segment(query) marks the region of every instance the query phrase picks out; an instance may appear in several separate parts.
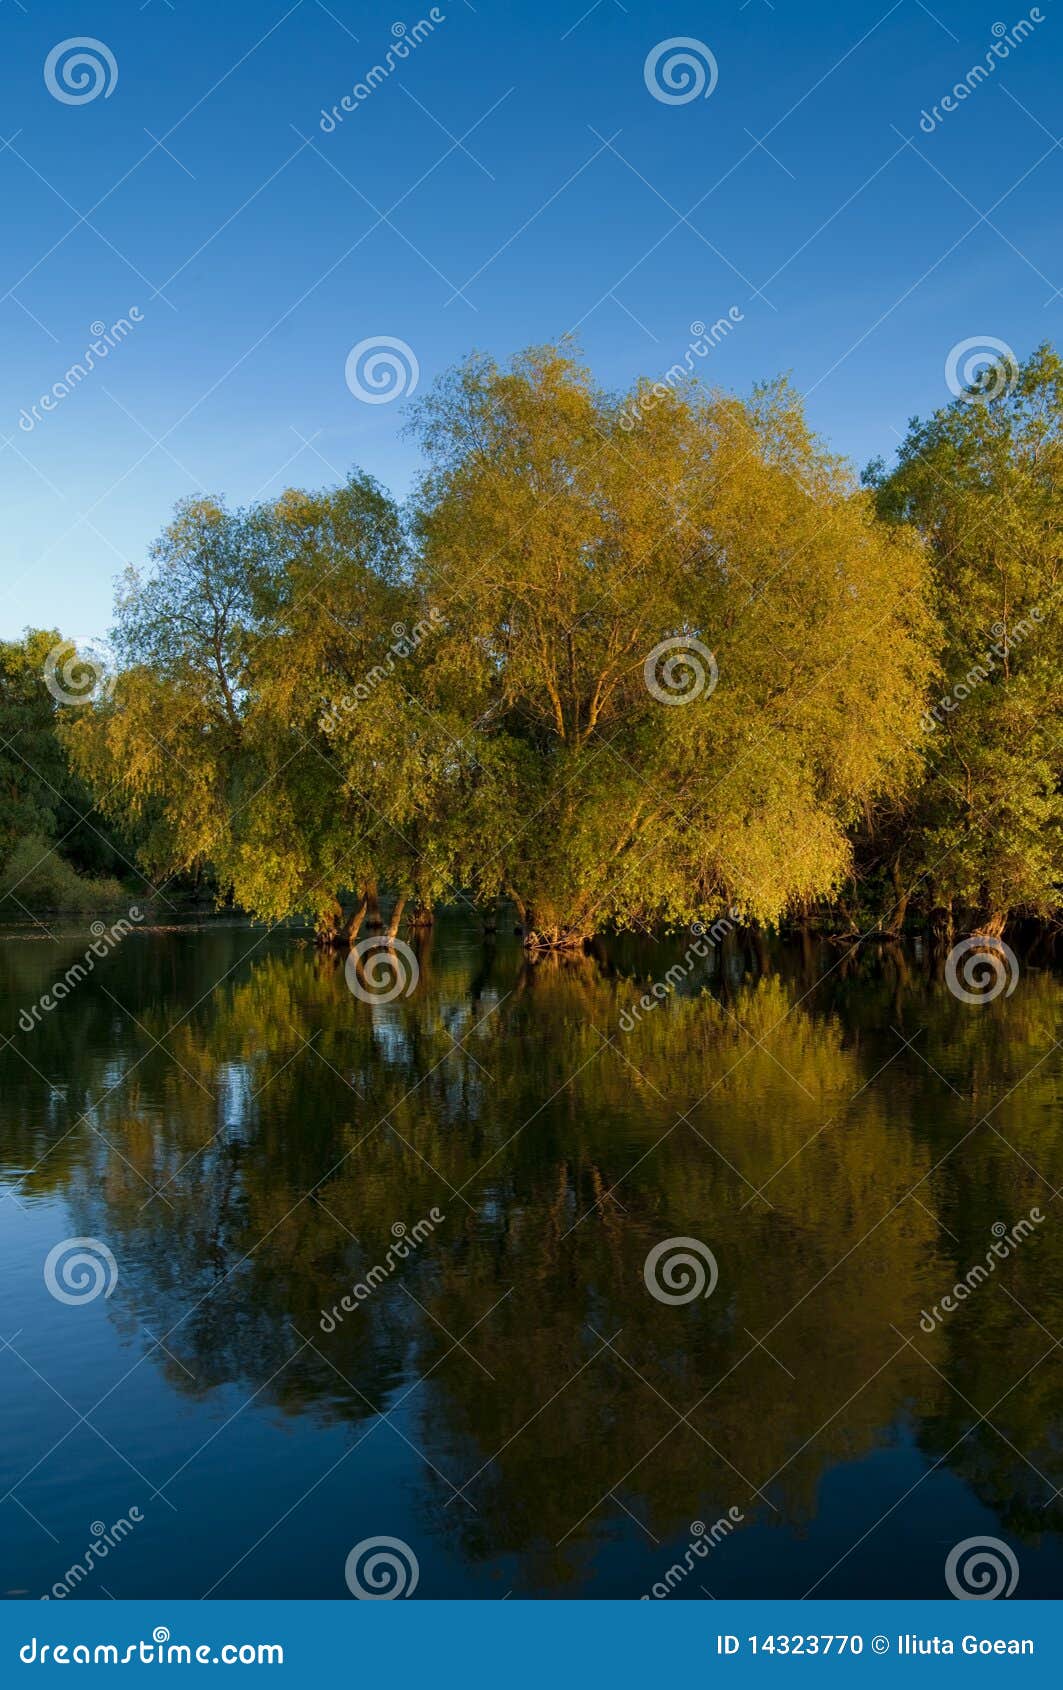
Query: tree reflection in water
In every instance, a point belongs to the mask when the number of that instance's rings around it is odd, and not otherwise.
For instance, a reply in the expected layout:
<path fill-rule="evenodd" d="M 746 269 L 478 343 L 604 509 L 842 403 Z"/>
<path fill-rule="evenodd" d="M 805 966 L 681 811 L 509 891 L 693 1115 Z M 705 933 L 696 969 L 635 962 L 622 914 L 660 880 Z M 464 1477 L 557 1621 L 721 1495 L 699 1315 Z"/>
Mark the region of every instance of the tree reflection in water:
<path fill-rule="evenodd" d="M 620 1019 L 685 947 L 630 940 L 532 963 L 507 939 L 486 943 L 463 922 L 413 936 L 421 977 L 413 996 L 370 1008 L 345 989 L 342 962 L 287 937 L 239 929 L 139 936 L 19 1046 L 59 1092 L 50 1097 L 13 1048 L 3 1051 L 5 1168 L 27 1174 L 21 1200 L 63 1195 L 79 1232 L 106 1239 L 123 1266 L 113 1316 L 168 1336 L 154 1363 L 180 1398 L 201 1399 L 234 1382 L 292 1419 L 362 1428 L 388 1409 L 423 1460 L 425 1529 L 451 1537 L 468 1563 L 514 1557 L 521 1592 L 581 1587 L 604 1526 L 630 1512 L 654 1545 L 737 1507 L 747 1523 L 772 1521 L 796 1538 L 820 1508 L 824 1475 L 909 1433 L 927 1457 L 955 1473 L 1007 1531 L 1035 1545 L 1059 1529 L 1063 1472 L 1057 1353 L 1038 1365 L 1063 1327 L 1063 1248 L 1053 1192 L 1063 1181 L 1063 1157 L 1055 1114 L 1061 1067 L 1054 1045 L 1063 994 L 1052 972 L 1027 970 L 1014 997 L 975 1009 L 954 1000 L 924 960 L 897 949 L 772 948 L 738 932 L 625 1034 Z M 649 1295 L 642 1276 L 647 1251 L 669 1236 L 692 1236 L 711 1247 L 720 1275 L 712 1297 L 670 1307 Z M 928 1335 L 919 1318 L 987 1250 L 994 1221 L 1012 1224 L 1038 1204 L 1048 1221 L 958 1312 Z M 55 947 L 12 942 L 2 949 L 4 1001 L 17 1009 L 56 976 Z M 329 1332 L 320 1319 L 391 1250 L 394 1268 Z M 399 1260 L 395 1223 L 411 1228 L 434 1209 L 446 1218 Z M 790 1593 L 804 1590 L 796 1557 Z"/>

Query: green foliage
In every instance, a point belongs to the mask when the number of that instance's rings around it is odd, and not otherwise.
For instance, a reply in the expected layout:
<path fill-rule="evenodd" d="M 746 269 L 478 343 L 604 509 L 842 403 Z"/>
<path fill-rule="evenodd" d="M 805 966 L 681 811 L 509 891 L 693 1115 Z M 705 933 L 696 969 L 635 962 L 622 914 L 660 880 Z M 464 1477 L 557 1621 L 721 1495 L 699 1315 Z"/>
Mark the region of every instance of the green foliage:
<path fill-rule="evenodd" d="M 38 630 L 30 632 L 21 640 L 0 643 L 0 862 L 5 861 L 19 839 L 31 831 L 52 834 L 67 817 L 71 792 L 65 757 L 55 735 L 55 706 L 42 678 L 46 654 L 60 642 L 59 632 Z"/>
<path fill-rule="evenodd" d="M 352 732 L 347 705 L 382 657 L 394 620 L 411 611 L 402 534 L 393 506 L 368 477 L 353 476 L 343 488 L 317 495 L 291 491 L 271 505 L 231 513 L 216 500 L 186 501 L 152 552 L 153 571 L 145 578 L 130 571 L 118 607 L 117 646 L 124 664 L 112 699 L 68 722 L 67 741 L 74 763 L 104 796 L 110 815 L 132 814 L 144 832 L 142 859 L 153 873 L 168 875 L 212 865 L 221 891 L 267 919 L 304 911 L 326 926 L 335 914 L 338 891 L 366 880 L 394 843 L 381 840 L 381 793 L 393 779 L 400 799 L 405 789 L 401 740 L 391 733 L 401 694 L 382 687 Z"/>
<path fill-rule="evenodd" d="M 21 839 L 9 856 L 0 873 L 0 906 L 8 915 L 17 915 L 19 910 L 81 912 L 119 906 L 126 895 L 120 882 L 114 878 L 93 878 L 82 875 L 55 850 L 53 842 L 43 833 L 30 833 Z"/>
<path fill-rule="evenodd" d="M 0 896 L 9 909 L 88 909 L 122 895 L 115 879 L 95 880 L 100 875 L 111 877 L 124 866 L 120 845 L 94 812 L 90 792 L 70 767 L 58 730 L 60 709 L 44 682 L 46 659 L 64 644 L 57 630 L 29 630 L 21 640 L 0 642 Z"/>
<path fill-rule="evenodd" d="M 858 914 L 898 927 L 908 911 L 958 904 L 996 927 L 1012 912 L 1054 910 L 1060 881 L 1060 622 L 1055 608 L 1063 479 L 1060 360 L 1042 348 L 1003 393 L 987 387 L 912 427 L 891 473 L 872 465 L 865 488 L 810 432 L 797 397 L 782 381 L 759 387 L 747 402 L 688 384 L 659 403 L 643 382 L 625 396 L 604 393 L 564 346 L 527 352 L 507 368 L 472 357 L 419 403 L 413 425 L 429 464 L 406 520 L 369 476 L 234 512 L 212 498 L 185 502 L 153 550 L 150 572 L 126 577 L 115 636 L 121 667 L 113 697 L 65 714 L 61 737 L 75 767 L 114 822 L 136 830 L 141 861 L 153 875 L 212 872 L 219 892 L 268 920 L 305 912 L 326 932 L 339 931 L 343 898 L 372 909 L 378 887 L 426 906 L 452 895 L 513 899 L 529 942 L 565 946 L 606 927 L 688 922 L 726 905 L 768 924 L 817 902 L 847 909 L 855 874 Z"/>
<path fill-rule="evenodd" d="M 931 549 L 933 605 L 941 626 L 941 679 L 924 720 L 925 777 L 903 821 L 903 878 L 924 883 L 934 902 L 957 900 L 984 926 L 1021 910 L 1044 916 L 1057 906 L 1063 873 L 1063 719 L 1058 698 L 1063 649 L 1063 618 L 1058 597 L 1063 575 L 1063 363 L 1046 345 L 1003 379 L 910 426 L 892 475 L 875 474 L 879 509 L 894 522 L 914 525 Z"/>
<path fill-rule="evenodd" d="M 909 534 L 882 525 L 848 473 L 809 433 L 796 397 L 781 383 L 758 391 L 749 404 L 692 390 L 627 427 L 636 396 L 605 396 L 562 350 L 526 354 L 509 371 L 472 359 L 421 405 L 420 433 L 433 467 L 420 492 L 422 595 L 446 603 L 453 660 L 467 665 L 470 719 L 501 754 L 509 796 L 509 820 L 482 877 L 512 895 L 535 933 L 554 942 L 610 922 L 689 919 L 724 902 L 771 921 L 795 901 L 832 891 L 849 867 L 846 827 L 860 801 L 881 790 L 899 792 L 914 770 L 913 740 L 929 667 L 923 550 Z M 664 669 L 672 645 L 686 673 L 670 698 Z"/>

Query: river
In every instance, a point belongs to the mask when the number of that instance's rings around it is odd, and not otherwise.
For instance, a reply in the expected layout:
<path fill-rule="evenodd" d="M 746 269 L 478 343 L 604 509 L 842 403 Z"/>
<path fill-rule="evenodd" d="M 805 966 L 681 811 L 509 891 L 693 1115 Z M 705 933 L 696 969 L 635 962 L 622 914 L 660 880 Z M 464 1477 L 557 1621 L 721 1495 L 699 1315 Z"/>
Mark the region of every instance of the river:
<path fill-rule="evenodd" d="M 387 1537 L 415 1597 L 940 1597 L 950 1550 L 971 1537 L 999 1539 L 1014 1558 L 1020 1596 L 1055 1596 L 1063 1586 L 1063 1281 L 1060 978 L 1024 960 L 1009 993 L 971 1005 L 913 948 L 846 953 L 825 943 L 749 948 L 738 933 L 692 952 L 690 938 L 609 941 L 595 957 L 526 959 L 508 932 L 486 943 L 472 918 L 453 912 L 410 941 L 401 994 L 373 1003 L 300 934 L 214 920 L 118 935 L 59 998 L 52 990 L 93 941 L 83 924 L 5 930 L 0 939 L 0 1340 L 2 1589 L 11 1596 L 350 1598 L 354 1548 Z"/>

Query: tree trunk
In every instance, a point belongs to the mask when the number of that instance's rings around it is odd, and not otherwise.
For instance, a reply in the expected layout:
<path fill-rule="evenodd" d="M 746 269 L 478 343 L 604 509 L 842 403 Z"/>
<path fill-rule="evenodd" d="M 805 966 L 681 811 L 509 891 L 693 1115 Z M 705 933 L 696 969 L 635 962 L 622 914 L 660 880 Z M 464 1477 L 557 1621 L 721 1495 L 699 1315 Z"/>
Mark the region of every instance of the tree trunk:
<path fill-rule="evenodd" d="M 370 931 L 379 931 L 384 926 L 380 909 L 377 882 L 371 881 L 366 883 L 365 896 L 367 908 L 367 926 Z"/>
<path fill-rule="evenodd" d="M 351 916 L 347 927 L 346 936 L 348 947 L 353 947 L 358 937 L 368 906 L 368 899 L 363 895 L 362 902 Z"/>
<path fill-rule="evenodd" d="M 753 924 L 750 933 L 750 940 L 757 960 L 757 964 L 760 976 L 766 976 L 770 971 L 770 955 L 764 931 L 758 924 Z"/>
<path fill-rule="evenodd" d="M 521 932 L 525 947 L 530 951 L 584 951 L 588 942 L 593 935 L 593 923 L 588 921 L 580 904 L 557 903 L 546 901 L 524 905 L 519 899 L 515 899 L 521 919 Z"/>
<path fill-rule="evenodd" d="M 910 889 L 904 885 L 900 870 L 900 858 L 891 865 L 891 879 L 895 896 L 894 908 L 883 929 L 892 937 L 899 937 L 903 930 L 910 897 Z"/>
<path fill-rule="evenodd" d="M 337 944 L 341 941 L 343 929 L 343 912 L 338 900 L 333 900 L 331 907 L 318 918 L 315 934 L 315 944 L 321 947 L 329 947 Z"/>
<path fill-rule="evenodd" d="M 940 946 L 949 946 L 953 943 L 955 930 L 952 905 L 951 901 L 932 910 L 929 918 L 930 934 L 933 944 Z"/>
<path fill-rule="evenodd" d="M 515 933 L 523 938 L 529 933 L 529 913 L 527 907 L 519 896 L 511 891 L 510 895 L 518 914 L 518 921 L 514 929 Z"/>
<path fill-rule="evenodd" d="M 387 929 L 387 937 L 389 941 L 394 940 L 397 936 L 402 916 L 407 900 L 405 895 L 399 895 L 396 900 Z"/>

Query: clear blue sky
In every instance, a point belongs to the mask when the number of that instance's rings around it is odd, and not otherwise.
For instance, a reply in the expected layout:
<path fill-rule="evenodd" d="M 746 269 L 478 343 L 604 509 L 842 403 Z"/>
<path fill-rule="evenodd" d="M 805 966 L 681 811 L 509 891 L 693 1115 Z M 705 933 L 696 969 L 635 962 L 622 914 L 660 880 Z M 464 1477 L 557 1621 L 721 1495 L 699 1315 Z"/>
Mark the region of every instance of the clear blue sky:
<path fill-rule="evenodd" d="M 714 6 L 644 0 L 442 0 L 443 19 L 330 135 L 318 119 L 385 57 L 397 22 L 412 28 L 430 7 L 280 0 L 0 0 L 4 79 L 2 357 L 2 633 L 52 624 L 75 636 L 100 636 L 108 628 L 114 578 L 125 561 L 140 561 L 177 498 L 202 488 L 239 501 L 334 480 L 356 463 L 404 496 L 418 467 L 398 403 L 360 403 L 345 383 L 345 360 L 355 342 L 392 335 L 414 349 L 423 385 L 475 346 L 501 357 L 576 328 L 589 363 L 610 386 L 663 371 L 687 352 L 691 322 L 744 313 L 702 368 L 708 379 L 737 390 L 784 370 L 806 394 L 812 422 L 858 464 L 892 450 L 909 416 L 947 401 L 944 360 L 957 341 L 994 336 L 1023 354 L 1041 339 L 1063 339 L 1063 150 L 1059 145 L 1063 23 L 1054 0 L 1041 0 L 1042 23 L 928 135 L 919 121 L 1029 8 L 958 1 L 725 0 Z M 712 97 L 667 105 L 648 92 L 643 66 L 655 44 L 675 35 L 702 41 L 719 67 Z M 75 105 L 53 97 L 43 72 L 53 46 L 85 34 L 104 42 L 118 67 L 112 93 Z M 134 307 L 143 315 L 127 339 L 31 429 L 18 421 L 86 350 L 94 322 L 111 323 Z"/>

